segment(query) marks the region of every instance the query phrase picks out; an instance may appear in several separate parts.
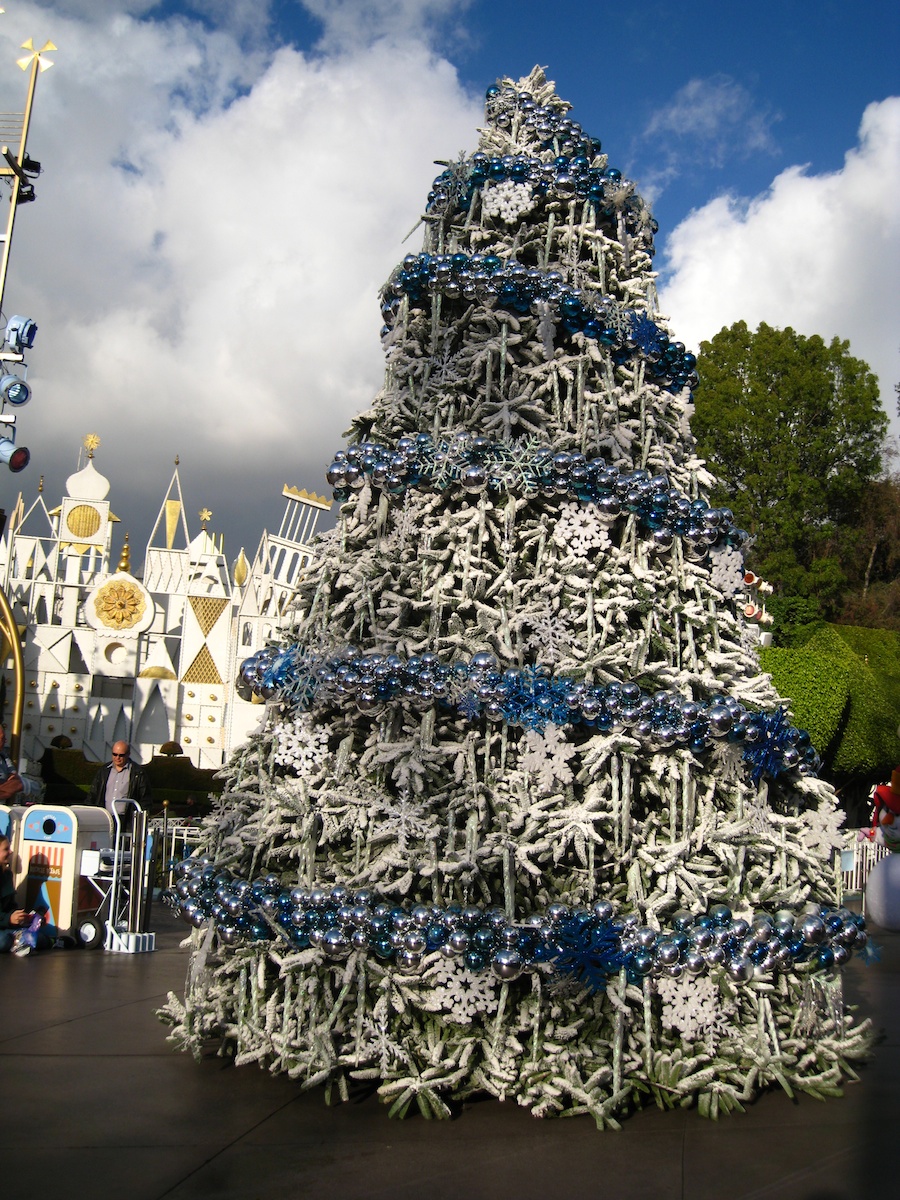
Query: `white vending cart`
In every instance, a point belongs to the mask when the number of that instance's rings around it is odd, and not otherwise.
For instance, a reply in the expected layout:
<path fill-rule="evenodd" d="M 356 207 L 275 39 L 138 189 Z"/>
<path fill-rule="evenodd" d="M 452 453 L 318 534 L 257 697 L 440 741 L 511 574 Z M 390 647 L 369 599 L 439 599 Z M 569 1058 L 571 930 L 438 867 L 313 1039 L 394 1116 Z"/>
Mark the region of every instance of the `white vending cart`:
<path fill-rule="evenodd" d="M 101 857 L 112 852 L 116 841 L 113 820 L 104 808 L 89 806 L 67 806 L 36 804 L 12 809 L 10 814 L 15 831 L 13 844 L 16 888 L 25 909 L 47 911 L 46 921 L 64 933 L 70 933 L 88 948 L 98 945 L 104 940 L 105 924 L 102 911 L 107 902 L 94 881 L 100 870 Z"/>

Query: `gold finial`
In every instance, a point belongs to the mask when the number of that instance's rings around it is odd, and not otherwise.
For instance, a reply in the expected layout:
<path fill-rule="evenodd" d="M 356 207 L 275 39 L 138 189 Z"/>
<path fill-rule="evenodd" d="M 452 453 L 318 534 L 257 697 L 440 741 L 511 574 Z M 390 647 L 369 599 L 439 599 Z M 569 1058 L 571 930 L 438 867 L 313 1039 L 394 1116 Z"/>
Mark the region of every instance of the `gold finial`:
<path fill-rule="evenodd" d="M 174 460 L 174 464 L 177 468 L 178 467 L 180 463 L 180 459 L 177 453 Z"/>
<path fill-rule="evenodd" d="M 212 511 L 205 507 L 200 510 L 199 511 L 198 515 L 201 521 L 201 528 L 205 532 L 207 524 L 212 519 Z"/>
<path fill-rule="evenodd" d="M 41 475 L 39 481 L 38 490 L 39 494 L 42 494 L 44 487 L 44 477 L 45 476 Z"/>
<path fill-rule="evenodd" d="M 117 567 L 117 572 L 130 573 L 130 556 L 129 533 L 125 532 L 124 541 L 121 555 Z"/>
<path fill-rule="evenodd" d="M 233 581 L 236 587 L 242 587 L 246 582 L 249 575 L 250 565 L 245 555 L 244 549 L 242 546 L 240 552 L 233 566 Z"/>
<path fill-rule="evenodd" d="M 27 70 L 30 64 L 37 58 L 41 73 L 54 65 L 52 61 L 44 57 L 46 51 L 54 51 L 58 48 L 49 39 L 39 51 L 35 49 L 32 37 L 22 43 L 21 48 L 29 51 L 30 53 L 16 60 L 22 71 Z"/>
<path fill-rule="evenodd" d="M 89 433 L 84 438 L 82 443 L 84 447 L 88 452 L 88 458 L 92 459 L 94 455 L 94 451 L 101 445 L 101 439 L 96 433 Z"/>

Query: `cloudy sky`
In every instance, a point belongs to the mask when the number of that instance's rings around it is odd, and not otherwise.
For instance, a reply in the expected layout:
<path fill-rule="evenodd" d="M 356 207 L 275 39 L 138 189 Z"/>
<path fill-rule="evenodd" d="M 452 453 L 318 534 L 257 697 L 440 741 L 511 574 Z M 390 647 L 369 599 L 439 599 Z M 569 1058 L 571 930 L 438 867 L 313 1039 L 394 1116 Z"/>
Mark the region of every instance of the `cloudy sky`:
<path fill-rule="evenodd" d="M 19 438 L 33 453 L 27 473 L 0 473 L 0 504 L 10 511 L 20 487 L 30 502 L 42 473 L 54 503 L 89 431 L 101 435 L 96 465 L 113 481 L 110 499 L 140 557 L 178 454 L 192 533 L 206 505 L 232 556 L 279 522 L 284 482 L 325 493 L 324 472 L 353 412 L 369 404 L 382 378 L 377 291 L 399 259 L 420 244 L 413 228 L 440 159 L 475 147 L 486 86 L 544 65 L 580 122 L 651 200 L 662 230 L 657 241 L 663 307 L 677 336 L 692 346 L 738 318 L 843 338 L 880 375 L 885 409 L 893 415 L 900 365 L 900 68 L 900 20 L 896 0 L 857 0 L 852 9 L 831 0 L 758 0 L 751 8 L 720 0 L 645 0 L 640 5 L 598 0 L 257 0 L 6 0 L 0 22 L 0 111 L 22 111 L 27 78 L 15 64 L 24 39 L 55 42 L 54 67 L 39 78 L 28 152 L 43 164 L 35 203 L 19 209 L 3 311 L 31 315 L 41 328 L 28 364 L 34 399 L 19 417 Z"/>

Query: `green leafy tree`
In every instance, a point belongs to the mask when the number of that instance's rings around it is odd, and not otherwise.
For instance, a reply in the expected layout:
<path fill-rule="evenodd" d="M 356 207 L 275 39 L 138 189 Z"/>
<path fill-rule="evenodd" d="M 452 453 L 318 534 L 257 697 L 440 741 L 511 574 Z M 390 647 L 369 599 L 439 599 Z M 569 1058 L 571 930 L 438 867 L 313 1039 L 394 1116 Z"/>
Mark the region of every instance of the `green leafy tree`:
<path fill-rule="evenodd" d="M 762 323 L 754 333 L 741 320 L 701 345 L 697 364 L 703 388 L 698 389 L 692 427 L 700 452 L 715 474 L 729 482 L 715 498 L 730 505 L 738 521 L 756 538 L 750 561 L 774 585 L 779 594 L 814 597 L 826 613 L 832 611 L 848 583 L 848 566 L 854 552 L 860 515 L 866 494 L 880 473 L 887 419 L 881 407 L 877 380 L 865 362 L 850 355 L 848 342 L 834 338 L 829 345 L 820 336 L 803 337 L 790 328 L 779 330 Z"/>
<path fill-rule="evenodd" d="M 900 474 L 894 473 L 877 481 L 866 491 L 861 508 L 860 520 L 855 527 L 849 563 L 853 585 L 844 597 L 840 620 L 842 624 L 859 625 L 900 631 Z"/>

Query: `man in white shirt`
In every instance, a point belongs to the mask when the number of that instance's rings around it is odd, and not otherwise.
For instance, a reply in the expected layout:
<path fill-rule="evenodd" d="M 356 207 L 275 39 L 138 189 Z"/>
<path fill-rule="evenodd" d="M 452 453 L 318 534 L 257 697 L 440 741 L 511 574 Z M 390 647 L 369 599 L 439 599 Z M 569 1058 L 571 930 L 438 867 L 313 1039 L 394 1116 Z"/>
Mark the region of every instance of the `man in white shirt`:
<path fill-rule="evenodd" d="M 153 797 L 144 769 L 130 759 L 130 748 L 128 742 L 120 741 L 114 744 L 111 751 L 112 761 L 102 767 L 94 778 L 87 803 L 105 807 L 111 813 L 118 813 L 120 817 L 126 814 L 132 806 L 124 802 L 129 799 L 137 802 L 144 809 Z"/>

